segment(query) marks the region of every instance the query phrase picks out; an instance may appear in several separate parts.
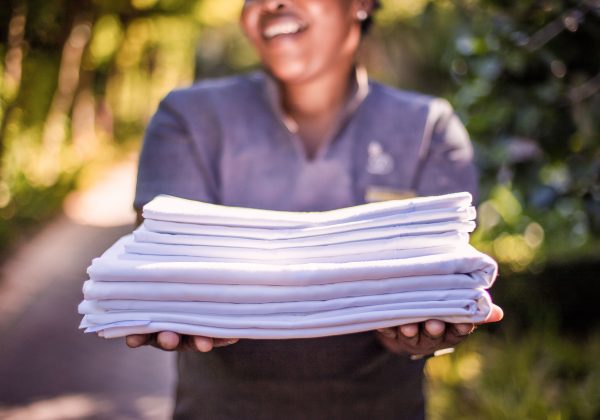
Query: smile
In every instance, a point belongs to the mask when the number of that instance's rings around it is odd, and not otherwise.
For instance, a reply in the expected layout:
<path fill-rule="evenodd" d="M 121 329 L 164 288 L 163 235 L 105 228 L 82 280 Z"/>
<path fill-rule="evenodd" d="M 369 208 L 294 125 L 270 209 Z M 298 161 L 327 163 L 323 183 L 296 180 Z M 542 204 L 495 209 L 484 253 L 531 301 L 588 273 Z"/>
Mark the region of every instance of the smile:
<path fill-rule="evenodd" d="M 298 33 L 304 30 L 306 27 L 300 24 L 301 23 L 288 21 L 269 25 L 263 32 L 263 37 L 267 39 L 271 39 L 278 36 L 285 35 L 289 35 Z"/>

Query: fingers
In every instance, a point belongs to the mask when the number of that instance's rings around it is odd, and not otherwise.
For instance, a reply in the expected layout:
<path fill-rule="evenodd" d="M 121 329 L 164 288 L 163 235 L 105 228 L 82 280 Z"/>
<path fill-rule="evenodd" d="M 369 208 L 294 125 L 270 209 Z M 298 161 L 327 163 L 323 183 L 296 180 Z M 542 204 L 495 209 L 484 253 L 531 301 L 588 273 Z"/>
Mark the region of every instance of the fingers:
<path fill-rule="evenodd" d="M 462 323 L 458 324 L 450 324 L 450 327 L 449 332 L 457 336 L 467 336 L 473 332 L 474 332 L 475 328 L 476 328 L 474 324 L 470 323 Z"/>
<path fill-rule="evenodd" d="M 408 324 L 400 326 L 399 329 L 400 333 L 405 337 L 410 339 L 411 338 L 416 338 L 419 332 L 419 324 L 414 323 L 412 324 Z"/>
<path fill-rule="evenodd" d="M 146 334 L 130 335 L 126 337 L 126 343 L 129 348 L 137 348 L 146 345 L 151 345 L 165 351 L 196 351 L 205 353 L 219 347 L 223 347 L 239 342 L 238 338 L 228 339 L 223 339 L 198 336 L 187 336 L 178 334 L 173 332 L 164 331 L 156 334 Z"/>
<path fill-rule="evenodd" d="M 429 320 L 424 323 L 423 330 L 426 336 L 427 336 L 433 340 L 439 339 L 443 336 L 446 329 L 446 325 L 444 322 L 437 320 Z"/>
<path fill-rule="evenodd" d="M 197 351 L 205 353 L 210 352 L 214 346 L 214 342 L 213 338 L 201 336 L 195 336 L 191 337 L 192 344 L 191 349 Z"/>
<path fill-rule="evenodd" d="M 182 340 L 179 334 L 172 332 L 164 331 L 159 333 L 158 333 L 156 342 L 158 347 L 166 351 L 172 351 L 176 350 L 179 346 Z"/>
<path fill-rule="evenodd" d="M 499 305 L 492 304 L 492 307 L 490 313 L 486 319 L 486 320 L 481 323 L 487 323 L 498 322 L 503 319 L 504 315 L 503 309 L 498 306 Z"/>
<path fill-rule="evenodd" d="M 145 345 L 147 345 L 151 338 L 151 334 L 139 334 L 137 335 L 132 335 L 126 336 L 126 343 L 128 347 L 132 348 L 136 348 Z"/>
<path fill-rule="evenodd" d="M 400 326 L 396 329 L 397 333 L 394 337 L 386 329 L 378 330 L 380 334 L 378 337 L 381 343 L 389 350 L 395 353 L 402 353 L 412 355 L 422 355 L 431 354 L 438 350 L 451 347 L 463 340 L 474 328 L 473 324 L 459 324 L 453 325 L 437 320 L 429 320 L 420 324 L 414 323 Z"/>

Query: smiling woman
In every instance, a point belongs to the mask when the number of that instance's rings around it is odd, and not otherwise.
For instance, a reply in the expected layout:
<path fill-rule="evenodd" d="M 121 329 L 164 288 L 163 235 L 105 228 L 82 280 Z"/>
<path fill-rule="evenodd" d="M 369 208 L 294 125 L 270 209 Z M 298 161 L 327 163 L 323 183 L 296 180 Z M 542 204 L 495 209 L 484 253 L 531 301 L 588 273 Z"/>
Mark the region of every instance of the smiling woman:
<path fill-rule="evenodd" d="M 135 206 L 139 209 L 159 193 L 232 206 L 294 211 L 321 211 L 361 204 L 383 190 L 387 196 L 434 195 L 462 191 L 477 192 L 471 145 L 464 128 L 446 101 L 413 93 L 399 91 L 369 80 L 355 56 L 377 2 L 373 0 L 246 0 L 241 13 L 241 26 L 262 61 L 263 69 L 250 74 L 203 82 L 167 95 L 148 127 L 140 160 Z M 278 340 L 247 340 L 183 337 L 167 331 L 154 335 L 129 336 L 127 342 L 132 348 L 148 343 L 166 350 L 196 350 L 178 355 L 179 378 L 174 418 L 354 418 L 423 418 L 424 401 L 421 389 L 423 361 L 410 359 L 409 355 L 426 355 L 461 342 L 474 326 L 470 324 L 447 324 L 431 319 L 421 325 L 413 324 L 381 331 L 312 339 Z M 502 317 L 497 308 L 488 322 Z"/>
<path fill-rule="evenodd" d="M 319 77 L 336 77 L 347 81 L 347 74 L 353 63 L 356 50 L 360 41 L 360 22 L 356 17 L 360 9 L 366 14 L 368 5 L 359 5 L 359 2 L 341 1 L 266 1 L 262 2 L 254 0 L 245 2 L 241 19 L 242 26 L 247 36 L 258 52 L 265 67 L 282 83 L 303 83 Z"/>
<path fill-rule="evenodd" d="M 265 68 L 277 82 L 281 95 L 283 109 L 296 128 L 309 158 L 315 155 L 323 139 L 332 130 L 339 112 L 351 89 L 352 75 L 356 54 L 360 41 L 363 21 L 369 16 L 374 5 L 373 1 L 325 1 L 311 0 L 289 1 L 265 1 L 251 0 L 245 2 L 241 17 L 241 24 L 248 38 L 258 53 Z"/>

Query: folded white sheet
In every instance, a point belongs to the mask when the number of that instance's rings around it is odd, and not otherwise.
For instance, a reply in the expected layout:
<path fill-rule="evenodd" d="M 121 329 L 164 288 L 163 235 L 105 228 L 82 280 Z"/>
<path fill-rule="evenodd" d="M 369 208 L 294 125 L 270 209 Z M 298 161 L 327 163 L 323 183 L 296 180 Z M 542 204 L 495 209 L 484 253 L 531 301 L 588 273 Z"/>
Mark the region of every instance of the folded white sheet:
<path fill-rule="evenodd" d="M 121 260 L 155 262 L 153 263 L 166 262 L 226 263 L 228 264 L 243 263 L 281 265 L 315 263 L 337 263 L 360 262 L 383 260 L 404 259 L 409 258 L 443 254 L 456 251 L 456 247 L 452 245 L 445 245 L 427 248 L 420 248 L 401 250 L 393 250 L 333 256 L 316 256 L 310 259 L 302 258 L 293 258 L 265 261 L 265 259 L 259 259 L 245 258 L 242 254 L 241 258 L 235 258 L 235 254 L 230 258 L 208 257 L 202 256 L 180 255 L 161 255 L 130 253 L 126 252 L 117 256 L 116 259 Z"/>
<path fill-rule="evenodd" d="M 209 220 L 192 223 L 177 222 L 149 219 L 145 219 L 144 225 L 147 230 L 160 233 L 187 234 L 193 235 L 197 234 L 206 235 L 273 240 L 311 237 L 336 233 L 356 231 L 369 228 L 386 227 L 411 226 L 417 224 L 442 223 L 462 223 L 472 221 L 476 218 L 476 209 L 471 206 L 418 211 L 411 213 L 401 213 L 369 219 L 363 219 L 347 222 L 343 222 L 320 226 L 293 228 L 275 228 L 244 226 L 231 226 L 213 223 Z"/>
<path fill-rule="evenodd" d="M 227 226 L 238 226 L 280 228 L 302 228 L 343 223 L 419 211 L 434 210 L 451 207 L 461 208 L 471 206 L 472 197 L 468 192 L 447 195 L 380 202 L 322 212 L 287 212 L 224 206 L 206 203 L 168 196 L 158 196 L 145 206 L 143 210 L 144 219 L 150 219 L 177 222 L 212 224 Z"/>
<path fill-rule="evenodd" d="M 276 249 L 263 249 L 226 246 L 183 245 L 154 243 L 131 241 L 125 244 L 125 252 L 148 255 L 175 255 L 242 260 L 255 260 L 270 263 L 286 264 L 298 262 L 308 262 L 317 258 L 357 256 L 353 259 L 360 261 L 363 254 L 372 254 L 376 257 L 378 253 L 443 246 L 459 247 L 468 244 L 469 237 L 467 233 L 447 232 L 447 233 L 397 237 L 393 238 L 376 239 L 323 246 L 312 246 Z"/>
<path fill-rule="evenodd" d="M 460 300 L 477 301 L 488 292 L 482 289 L 458 289 L 454 290 L 441 290 L 393 293 L 371 296 L 361 296 L 313 301 L 248 304 L 240 303 L 228 303 L 197 301 L 153 301 L 131 300 L 84 300 L 78 308 L 80 314 L 95 314 L 105 312 L 139 311 L 178 312 L 193 314 L 233 315 L 257 315 L 303 313 L 313 313 L 348 308 L 357 308 L 362 311 L 362 307 L 395 303 L 402 303 L 414 305 L 419 308 L 434 302 L 455 301 Z"/>
<path fill-rule="evenodd" d="M 245 316 L 205 315 L 178 313 L 152 312 L 131 312 L 90 314 L 86 315 L 81 325 L 82 328 L 86 327 L 123 321 L 140 320 L 155 322 L 169 322 L 208 326 L 219 328 L 253 328 L 286 329 L 320 328 L 367 322 L 375 322 L 392 318 L 396 319 L 426 315 L 430 311 L 435 311 L 438 316 L 461 316 L 475 315 L 478 309 L 476 301 L 448 301 L 446 305 L 434 302 L 427 307 L 409 307 L 405 304 L 391 304 L 372 307 L 365 307 L 361 312 L 353 308 L 314 314 L 283 314 L 264 316 L 249 315 Z"/>
<path fill-rule="evenodd" d="M 406 313 L 388 313 L 375 317 L 376 321 L 351 322 L 338 325 L 315 328 L 283 328 L 279 329 L 267 328 L 223 328 L 174 322 L 136 321 L 127 321 L 96 325 L 85 328 L 87 332 L 98 332 L 100 336 L 107 338 L 114 338 L 134 334 L 143 334 L 164 331 L 174 331 L 181 334 L 205 336 L 219 338 L 274 339 L 311 338 L 355 333 L 374 330 L 380 328 L 392 327 L 409 323 L 416 323 L 431 319 L 437 319 L 451 323 L 462 323 L 481 322 L 486 319 L 490 311 L 489 303 L 484 298 L 478 304 L 478 309 L 474 315 L 466 310 L 461 314 L 448 314 L 447 310 L 434 308 Z M 364 319 L 371 319 L 370 315 Z"/>
<path fill-rule="evenodd" d="M 269 250 L 302 247 L 311 247 L 347 243 L 354 243 L 360 241 L 395 238 L 396 237 L 414 237 L 428 235 L 437 235 L 451 233 L 471 233 L 475 227 L 475 223 L 471 221 L 465 222 L 446 222 L 419 224 L 408 226 L 392 226 L 369 228 L 329 234 L 305 237 L 280 239 L 262 239 L 226 236 L 233 228 L 226 228 L 221 232 L 222 236 L 203 234 L 161 233 L 153 232 L 142 226 L 133 232 L 136 243 L 187 245 L 219 247 L 235 247 Z"/>
<path fill-rule="evenodd" d="M 128 235 L 117 242 L 100 258 L 94 260 L 88 271 L 91 279 L 98 281 L 129 281 L 197 283 L 212 284 L 288 285 L 296 286 L 365 280 L 461 273 L 468 273 L 480 286 L 489 287 L 496 276 L 497 266 L 494 260 L 468 245 L 461 247 L 450 253 L 394 260 L 364 261 L 345 263 L 314 263 L 279 265 L 272 264 L 205 262 L 152 262 L 119 259 L 118 255 L 122 254 L 125 244 L 133 240 L 132 236 Z"/>
<path fill-rule="evenodd" d="M 157 282 L 153 283 L 141 282 L 104 282 L 89 280 L 84 283 L 83 290 L 85 299 L 92 300 L 120 299 L 182 301 L 199 301 L 241 303 L 296 302 L 333 299 L 345 297 L 376 295 L 411 291 L 458 289 L 487 287 L 472 276 L 465 274 L 448 274 L 433 276 L 416 276 L 410 277 L 352 281 L 336 283 L 295 286 L 201 284 Z"/>
<path fill-rule="evenodd" d="M 469 316 L 443 316 L 435 314 L 433 310 L 429 316 L 414 317 L 398 319 L 394 318 L 372 322 L 349 324 L 331 327 L 299 329 L 253 329 L 249 328 L 237 329 L 229 329 L 168 322 L 150 322 L 142 321 L 115 323 L 108 326 L 103 325 L 86 329 L 85 332 L 98 332 L 99 337 L 110 338 L 116 338 L 134 334 L 146 334 L 164 331 L 174 331 L 181 334 L 212 337 L 218 338 L 267 339 L 290 339 L 313 338 L 349 334 L 370 331 L 381 328 L 392 327 L 405 324 L 422 322 L 433 318 L 442 320 L 451 323 L 470 323 L 473 317 Z"/>

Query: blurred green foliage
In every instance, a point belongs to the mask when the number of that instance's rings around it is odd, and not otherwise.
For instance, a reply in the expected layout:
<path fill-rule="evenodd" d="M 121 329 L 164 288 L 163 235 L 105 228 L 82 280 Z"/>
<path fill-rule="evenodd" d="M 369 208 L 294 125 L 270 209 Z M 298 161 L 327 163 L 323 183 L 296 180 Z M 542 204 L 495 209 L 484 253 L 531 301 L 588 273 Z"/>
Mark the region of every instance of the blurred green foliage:
<path fill-rule="evenodd" d="M 200 30 L 198 7 L 202 1 L 91 1 L 59 0 L 50 2 L 30 0 L 12 0 L 0 7 L 0 142 L 1 175 L 0 182 L 0 251 L 5 250 L 24 233 L 60 210 L 64 197 L 83 179 L 89 179 L 84 173 L 108 164 L 127 150 L 138 149 L 141 135 L 149 117 L 154 111 L 160 99 L 172 88 L 193 82 L 196 44 Z"/>
<path fill-rule="evenodd" d="M 491 335 L 481 331 L 459 347 L 453 354 L 430 359 L 427 363 L 428 393 L 428 418 L 434 420 L 457 419 L 597 419 L 600 415 L 600 360 L 597 356 L 600 352 L 600 334 L 595 333 L 586 338 L 567 340 L 549 325 L 530 331 L 526 335 L 502 334 Z"/>
<path fill-rule="evenodd" d="M 597 258 L 600 254 L 600 61 L 600 1 L 531 1 L 508 2 L 499 0 L 474 1 L 423 1 L 421 12 L 409 18 L 386 17 L 376 32 L 371 47 L 372 67 L 379 76 L 393 84 L 447 97 L 464 121 L 475 143 L 482 187 L 479 210 L 479 229 L 473 239 L 477 246 L 494 256 L 511 271 L 535 270 L 547 260 L 573 260 L 585 255 Z M 398 75 L 393 69 L 406 69 L 405 61 L 411 62 L 412 72 Z M 384 52 L 377 51 L 380 45 L 385 45 Z"/>

